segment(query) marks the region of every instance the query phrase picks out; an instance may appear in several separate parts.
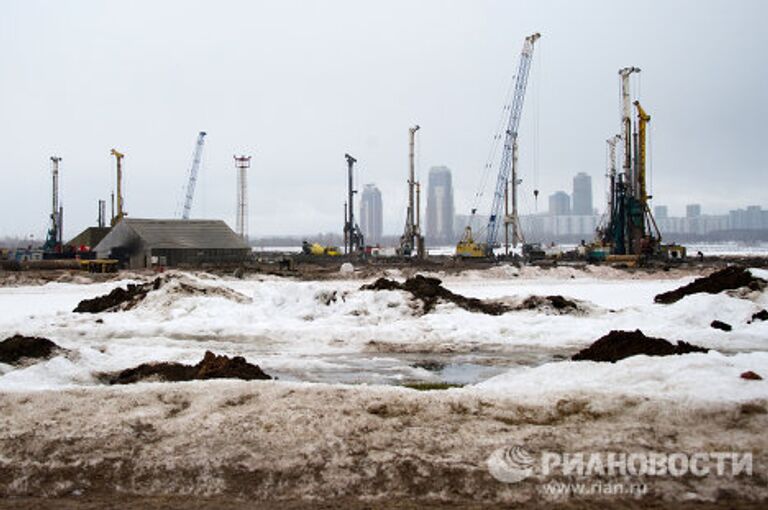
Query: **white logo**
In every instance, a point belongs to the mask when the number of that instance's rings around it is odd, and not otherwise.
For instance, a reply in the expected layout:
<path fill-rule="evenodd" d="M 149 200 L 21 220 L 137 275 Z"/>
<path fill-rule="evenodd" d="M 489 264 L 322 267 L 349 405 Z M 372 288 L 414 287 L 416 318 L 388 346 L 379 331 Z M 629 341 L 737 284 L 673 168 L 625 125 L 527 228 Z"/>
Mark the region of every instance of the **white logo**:
<path fill-rule="evenodd" d="M 533 472 L 534 458 L 523 447 L 517 446 L 499 448 L 494 451 L 487 460 L 487 466 L 492 476 L 501 482 L 510 483 L 517 483 L 529 477 Z"/>

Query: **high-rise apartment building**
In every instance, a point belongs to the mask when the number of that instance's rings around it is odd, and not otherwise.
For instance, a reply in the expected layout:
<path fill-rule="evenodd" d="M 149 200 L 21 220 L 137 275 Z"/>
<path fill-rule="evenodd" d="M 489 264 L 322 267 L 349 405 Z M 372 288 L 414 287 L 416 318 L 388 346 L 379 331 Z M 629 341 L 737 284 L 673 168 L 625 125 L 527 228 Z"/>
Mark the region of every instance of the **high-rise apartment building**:
<path fill-rule="evenodd" d="M 579 172 L 573 179 L 572 208 L 571 214 L 576 215 L 593 215 L 593 209 L 592 182 L 591 176 L 583 172 Z"/>
<path fill-rule="evenodd" d="M 571 205 L 570 196 L 563 191 L 558 191 L 549 196 L 549 214 L 558 216 L 565 215 L 569 215 L 571 212 Z"/>
<path fill-rule="evenodd" d="M 427 195 L 426 226 L 426 237 L 428 242 L 435 243 L 455 243 L 454 228 L 454 203 L 451 170 L 444 166 L 431 167 L 429 173 Z"/>
<path fill-rule="evenodd" d="M 363 191 L 360 204 L 360 225 L 366 244 L 371 245 L 377 244 L 381 242 L 383 233 L 383 210 L 381 192 L 374 184 L 367 184 Z"/>

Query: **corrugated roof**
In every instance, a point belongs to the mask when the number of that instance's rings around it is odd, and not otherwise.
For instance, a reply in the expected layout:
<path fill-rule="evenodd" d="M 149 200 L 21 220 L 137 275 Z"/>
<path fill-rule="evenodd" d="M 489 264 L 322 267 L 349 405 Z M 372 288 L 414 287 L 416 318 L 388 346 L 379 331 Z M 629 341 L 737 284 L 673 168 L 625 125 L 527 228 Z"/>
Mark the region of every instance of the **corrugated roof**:
<path fill-rule="evenodd" d="M 88 227 L 83 231 L 67 243 L 68 245 L 76 247 L 83 246 L 95 247 L 110 231 L 112 227 Z"/>
<path fill-rule="evenodd" d="M 145 243 L 149 248 L 170 249 L 249 249 L 248 245 L 222 220 L 192 220 L 124 218 L 122 221 L 135 232 Z"/>

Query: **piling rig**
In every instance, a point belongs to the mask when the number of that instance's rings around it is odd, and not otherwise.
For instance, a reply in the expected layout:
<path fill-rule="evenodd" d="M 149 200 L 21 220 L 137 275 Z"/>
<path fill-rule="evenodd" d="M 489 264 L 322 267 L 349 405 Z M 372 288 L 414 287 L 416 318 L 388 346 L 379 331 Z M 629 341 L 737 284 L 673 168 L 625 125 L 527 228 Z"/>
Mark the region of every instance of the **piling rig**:
<path fill-rule="evenodd" d="M 637 100 L 632 103 L 630 91 L 630 75 L 641 72 L 639 68 L 628 67 L 620 70 L 622 106 L 622 133 L 608 140 L 609 152 L 609 177 L 608 220 L 599 233 L 600 245 L 610 248 L 610 254 L 616 256 L 651 256 L 659 254 L 661 249 L 661 234 L 652 215 L 648 202 L 651 197 L 647 194 L 646 177 L 647 151 L 647 126 L 650 121 L 650 117 Z M 623 157 L 622 172 L 618 173 L 615 166 L 616 146 L 618 141 L 622 141 Z M 636 111 L 636 122 L 632 123 L 632 104 Z"/>
<path fill-rule="evenodd" d="M 416 133 L 420 128 L 419 124 L 409 128 L 409 168 L 408 191 L 408 205 L 404 232 L 400 240 L 400 246 L 398 253 L 403 256 L 409 257 L 416 253 L 417 258 L 421 259 L 425 257 L 425 251 L 424 238 L 421 233 L 420 216 L 420 185 L 415 178 L 415 165 L 414 161 L 415 153 L 415 137 Z"/>

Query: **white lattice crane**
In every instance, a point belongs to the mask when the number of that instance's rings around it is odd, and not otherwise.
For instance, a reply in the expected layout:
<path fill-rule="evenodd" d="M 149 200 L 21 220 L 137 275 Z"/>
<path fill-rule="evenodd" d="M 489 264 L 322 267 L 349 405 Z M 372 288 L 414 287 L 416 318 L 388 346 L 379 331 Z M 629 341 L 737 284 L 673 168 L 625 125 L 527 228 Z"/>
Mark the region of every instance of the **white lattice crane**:
<path fill-rule="evenodd" d="M 201 131 L 198 135 L 193 156 L 193 160 L 190 169 L 183 208 L 182 217 L 185 220 L 189 219 L 191 209 L 196 185 L 197 177 L 202 158 L 204 143 L 206 132 Z"/>

